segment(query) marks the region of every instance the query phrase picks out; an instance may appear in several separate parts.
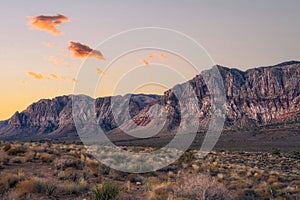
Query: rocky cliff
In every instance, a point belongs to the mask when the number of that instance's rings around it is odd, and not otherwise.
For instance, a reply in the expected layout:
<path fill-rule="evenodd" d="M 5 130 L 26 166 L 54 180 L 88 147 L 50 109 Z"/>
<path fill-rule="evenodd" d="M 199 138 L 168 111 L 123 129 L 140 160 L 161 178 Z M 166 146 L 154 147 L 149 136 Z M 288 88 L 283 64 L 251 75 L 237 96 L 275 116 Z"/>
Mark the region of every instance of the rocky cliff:
<path fill-rule="evenodd" d="M 211 111 L 210 92 L 202 76 L 209 76 L 210 71 L 217 68 L 222 76 L 226 97 L 226 114 L 225 129 L 242 129 L 254 127 L 262 127 L 274 124 L 294 123 L 300 121 L 300 62 L 291 61 L 272 66 L 255 68 L 244 71 L 224 67 L 216 65 L 213 69 L 204 72 L 186 83 L 180 84 L 165 92 L 164 95 L 150 95 L 136 94 L 131 96 L 129 103 L 131 120 L 122 117 L 122 109 L 117 114 L 120 116 L 119 123 L 122 129 L 130 129 L 131 125 L 148 126 L 146 125 L 155 126 L 165 119 L 157 117 L 151 121 L 149 116 L 156 112 L 154 116 L 160 116 L 163 111 L 166 116 L 166 122 L 164 125 L 164 132 L 175 130 L 180 124 L 184 126 L 190 124 L 196 124 L 200 122 L 199 130 L 206 129 L 211 115 Z M 0 122 L 0 138 L 5 138 L 16 139 L 21 138 L 68 137 L 76 135 L 75 127 L 72 116 L 72 96 L 63 96 L 48 100 L 44 99 L 32 104 L 25 110 L 21 112 L 16 112 L 10 119 Z M 95 98 L 96 115 L 100 126 L 107 132 L 112 132 L 119 130 L 112 113 L 112 108 L 111 97 Z M 186 110 L 179 105 L 178 99 L 174 93 L 174 89 L 182 92 L 181 102 L 193 110 Z M 197 97 L 197 104 L 191 101 L 192 97 L 183 93 L 191 87 L 194 90 Z M 126 96 L 118 96 L 114 103 L 124 104 L 123 100 Z M 164 108 L 159 110 L 150 109 L 155 103 Z M 198 117 L 192 117 L 197 114 Z"/>

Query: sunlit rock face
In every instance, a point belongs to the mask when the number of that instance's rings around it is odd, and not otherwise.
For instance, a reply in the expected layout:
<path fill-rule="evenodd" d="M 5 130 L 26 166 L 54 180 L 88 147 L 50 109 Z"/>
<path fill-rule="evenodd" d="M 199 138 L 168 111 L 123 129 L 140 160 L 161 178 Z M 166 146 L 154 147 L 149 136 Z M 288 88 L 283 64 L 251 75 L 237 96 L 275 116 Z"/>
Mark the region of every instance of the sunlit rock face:
<path fill-rule="evenodd" d="M 163 124 L 162 133 L 167 134 L 177 130 L 179 126 L 188 133 L 191 124 L 199 127 L 199 131 L 207 129 L 212 114 L 210 92 L 208 88 L 215 88 L 220 87 L 220 82 L 213 80 L 212 71 L 218 69 L 222 78 L 223 82 L 226 99 L 225 108 L 226 112 L 225 129 L 241 129 L 265 126 L 278 123 L 293 123 L 300 120 L 300 62 L 290 61 L 275 66 L 254 68 L 244 71 L 218 66 L 214 66 L 211 70 L 205 71 L 191 80 L 185 83 L 176 85 L 162 95 L 155 95 L 135 94 L 130 96 L 129 103 L 124 100 L 128 98 L 128 95 L 114 97 L 112 102 L 112 97 L 92 99 L 95 106 L 95 116 L 100 127 L 106 132 L 114 133 L 123 130 L 129 130 L 134 127 L 145 126 L 149 128 Z M 16 112 L 10 119 L 0 122 L 0 137 L 5 138 L 39 138 L 50 137 L 55 138 L 76 136 L 76 130 L 73 119 L 72 112 L 72 95 L 68 96 L 63 96 L 48 100 L 44 99 L 32 104 L 25 110 L 21 112 Z M 86 109 L 79 109 L 78 115 L 82 116 L 83 119 L 91 115 Z M 124 107 L 129 107 L 129 113 L 130 119 L 124 115 Z M 193 95 L 186 91 L 193 88 Z M 210 82 L 210 87 L 206 84 L 205 80 Z M 154 109 L 153 105 L 160 105 Z M 181 94 L 179 98 L 175 93 Z M 119 120 L 114 120 L 116 115 Z M 204 79 L 204 75 L 209 78 Z"/>

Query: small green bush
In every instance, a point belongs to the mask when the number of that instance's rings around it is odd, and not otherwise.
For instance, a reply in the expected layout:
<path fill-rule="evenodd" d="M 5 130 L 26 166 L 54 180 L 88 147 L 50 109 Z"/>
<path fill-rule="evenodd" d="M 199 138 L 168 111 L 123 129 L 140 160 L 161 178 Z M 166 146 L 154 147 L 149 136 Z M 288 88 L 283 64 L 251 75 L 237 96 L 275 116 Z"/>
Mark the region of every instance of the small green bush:
<path fill-rule="evenodd" d="M 193 153 L 189 151 L 186 152 L 180 157 L 178 161 L 180 162 L 178 163 L 184 163 L 188 164 L 195 160 L 195 157 Z"/>
<path fill-rule="evenodd" d="M 47 196 L 51 196 L 57 188 L 55 185 L 50 185 L 46 184 L 45 187 L 45 191 Z"/>
<path fill-rule="evenodd" d="M 118 198 L 119 192 L 119 188 L 111 183 L 106 183 L 99 189 L 100 188 L 96 188 L 94 191 L 95 200 L 117 200 Z"/>

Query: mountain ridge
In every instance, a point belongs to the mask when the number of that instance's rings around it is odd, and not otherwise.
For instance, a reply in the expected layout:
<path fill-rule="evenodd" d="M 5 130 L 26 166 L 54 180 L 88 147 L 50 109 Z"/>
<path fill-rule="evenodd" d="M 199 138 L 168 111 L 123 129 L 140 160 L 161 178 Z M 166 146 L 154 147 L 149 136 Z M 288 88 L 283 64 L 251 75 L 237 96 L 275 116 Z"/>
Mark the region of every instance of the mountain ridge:
<path fill-rule="evenodd" d="M 226 105 L 226 119 L 224 129 L 236 129 L 267 126 L 276 123 L 292 123 L 300 121 L 300 106 L 298 106 L 300 101 L 300 61 L 288 61 L 276 65 L 254 68 L 244 71 L 234 68 L 230 68 L 217 65 L 203 73 L 208 73 L 215 67 L 217 67 L 222 77 L 227 100 Z M 24 111 L 15 113 L 11 118 L 0 122 L 0 138 L 8 139 L 29 138 L 43 138 L 48 137 L 55 138 L 75 136 L 76 132 L 72 115 L 72 95 L 65 95 L 49 99 L 42 99 L 28 106 Z M 164 132 L 171 132 L 177 128 L 180 123 L 193 123 L 200 122 L 200 126 L 199 130 L 206 130 L 209 122 L 211 105 L 209 97 L 210 93 L 203 79 L 203 74 L 196 76 L 192 79 L 184 83 L 178 84 L 173 87 L 178 87 L 183 91 L 187 89 L 188 84 L 192 86 L 197 96 L 200 115 L 199 119 L 190 118 L 185 121 L 187 114 L 183 114 L 178 102 L 172 93 L 171 89 L 167 90 L 163 95 L 137 94 L 133 94 L 130 99 L 130 114 L 135 124 L 145 126 L 151 122 L 148 117 L 152 105 L 158 104 L 164 107 L 167 111 L 168 115 L 166 124 L 164 128 Z M 100 127 L 107 132 L 113 132 L 118 130 L 119 126 L 115 121 L 112 112 L 111 97 L 101 97 L 95 99 L 96 114 Z M 123 126 L 129 128 L 131 126 L 125 118 L 121 120 Z M 190 102 L 190 96 L 182 99 L 188 106 Z M 127 94 L 118 96 L 120 105 Z M 158 124 L 160 119 L 155 119 Z"/>

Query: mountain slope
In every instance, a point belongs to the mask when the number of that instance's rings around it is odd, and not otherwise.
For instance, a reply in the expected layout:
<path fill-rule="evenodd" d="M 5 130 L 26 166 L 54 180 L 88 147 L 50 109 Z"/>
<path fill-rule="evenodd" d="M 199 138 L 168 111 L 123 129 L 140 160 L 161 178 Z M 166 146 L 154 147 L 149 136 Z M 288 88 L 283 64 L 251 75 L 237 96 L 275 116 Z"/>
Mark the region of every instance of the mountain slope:
<path fill-rule="evenodd" d="M 290 61 L 273 66 L 256 68 L 245 71 L 218 66 L 213 67 L 218 69 L 223 79 L 227 101 L 226 104 L 226 114 L 225 129 L 239 129 L 268 126 L 273 124 L 284 123 L 294 123 L 300 121 L 300 62 Z M 130 97 L 130 114 L 133 119 L 129 121 L 124 118 L 119 119 L 123 130 L 130 129 L 133 125 L 150 126 L 161 123 L 162 118 L 149 119 L 153 112 L 157 112 L 161 114 L 162 110 L 167 113 L 167 120 L 163 130 L 166 133 L 176 130 L 180 123 L 184 126 L 190 124 L 196 124 L 200 121 L 200 130 L 206 130 L 211 114 L 210 92 L 204 81 L 203 76 L 208 75 L 213 70 L 208 70 L 199 75 L 187 82 L 176 86 L 171 90 L 166 91 L 163 96 L 137 94 Z M 21 113 L 17 112 L 9 119 L 0 123 L 0 138 L 8 139 L 41 138 L 59 138 L 76 136 L 76 133 L 72 116 L 72 96 L 63 96 L 48 100 L 45 99 L 31 105 Z M 95 99 L 96 114 L 98 119 L 99 125 L 107 132 L 118 132 L 119 128 L 112 114 L 111 97 L 104 97 Z M 188 112 L 179 106 L 178 100 L 172 91 L 176 88 L 184 93 L 190 86 L 193 88 L 198 99 L 198 105 L 191 101 L 192 97 L 187 95 L 182 98 L 182 102 L 192 108 L 195 113 Z M 158 111 L 150 108 L 154 104 L 158 104 L 165 108 Z M 118 96 L 118 102 L 121 106 L 125 97 Z M 195 114 L 199 114 L 199 118 L 193 117 Z"/>

